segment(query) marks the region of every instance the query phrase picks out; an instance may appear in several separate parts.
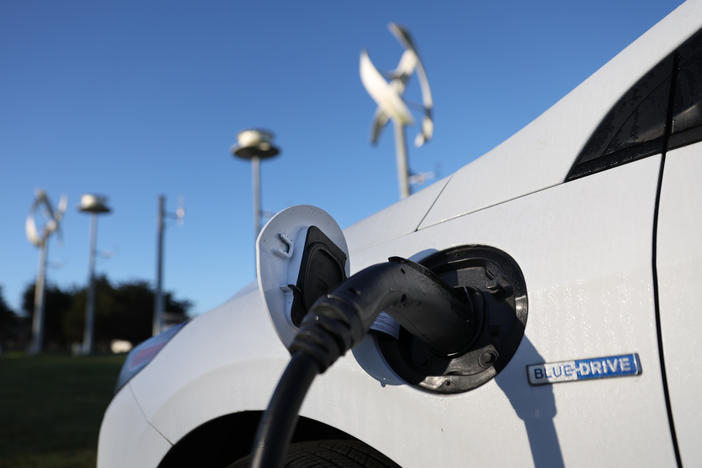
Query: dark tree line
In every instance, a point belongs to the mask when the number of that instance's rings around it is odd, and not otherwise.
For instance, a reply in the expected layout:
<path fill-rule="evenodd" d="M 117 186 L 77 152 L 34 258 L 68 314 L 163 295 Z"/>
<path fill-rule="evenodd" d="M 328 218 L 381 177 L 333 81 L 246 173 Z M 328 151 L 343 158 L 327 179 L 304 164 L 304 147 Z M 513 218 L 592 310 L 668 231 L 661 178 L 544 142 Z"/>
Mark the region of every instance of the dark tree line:
<path fill-rule="evenodd" d="M 19 338 L 19 325 L 20 321 L 14 312 L 9 307 L 5 301 L 2 293 L 2 289 L 0 286 L 0 346 L 4 347 L 5 343 L 9 343 L 16 342 Z"/>
<path fill-rule="evenodd" d="M 152 333 L 152 329 L 155 293 L 146 281 L 131 281 L 113 285 L 105 276 L 96 278 L 94 337 L 95 349 L 99 351 L 107 351 L 111 341 L 117 339 L 126 340 L 136 344 L 150 337 Z M 47 351 L 59 351 L 71 349 L 72 344 L 83 342 L 87 291 L 85 287 L 64 290 L 49 284 L 45 291 L 45 304 L 43 349 Z M 0 343 L 5 350 L 10 349 L 23 350 L 27 348 L 31 339 L 31 330 L 34 311 L 34 283 L 30 283 L 23 292 L 21 307 L 24 315 L 17 315 L 8 308 L 0 293 Z M 187 320 L 187 313 L 190 303 L 186 300 L 179 301 L 174 299 L 171 293 L 164 293 L 165 321 L 172 324 Z"/>

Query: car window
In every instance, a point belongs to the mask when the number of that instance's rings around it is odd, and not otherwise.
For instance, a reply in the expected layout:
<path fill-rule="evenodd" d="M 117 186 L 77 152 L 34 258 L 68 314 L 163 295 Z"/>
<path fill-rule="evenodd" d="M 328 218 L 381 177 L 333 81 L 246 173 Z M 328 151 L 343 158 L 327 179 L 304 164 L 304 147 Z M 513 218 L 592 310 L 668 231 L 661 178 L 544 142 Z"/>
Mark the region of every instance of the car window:
<path fill-rule="evenodd" d="M 677 51 L 662 61 L 637 82 L 611 109 L 592 135 L 577 158 L 566 179 L 568 181 L 645 157 L 702 140 L 702 29 L 683 44 Z M 670 135 L 667 145 L 665 140 L 667 112 L 670 104 L 669 94 L 673 77 L 675 77 Z"/>
<path fill-rule="evenodd" d="M 669 145 L 670 150 L 702 139 L 702 31 L 700 31 L 683 45 L 679 50 L 679 69 L 677 73 L 673 104 L 673 114 L 671 134 Z"/>
<path fill-rule="evenodd" d="M 673 67 L 673 58 L 671 55 L 659 63 L 630 88 L 608 113 L 592 135 L 579 155 L 566 180 L 571 180 L 664 151 L 663 150 L 666 118 L 669 101 L 670 85 Z"/>

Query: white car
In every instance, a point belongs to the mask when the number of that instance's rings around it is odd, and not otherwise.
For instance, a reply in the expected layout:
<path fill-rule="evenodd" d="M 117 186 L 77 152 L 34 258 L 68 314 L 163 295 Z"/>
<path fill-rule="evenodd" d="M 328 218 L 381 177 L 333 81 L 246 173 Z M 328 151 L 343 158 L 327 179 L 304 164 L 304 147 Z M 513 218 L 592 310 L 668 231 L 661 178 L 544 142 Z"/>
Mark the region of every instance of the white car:
<path fill-rule="evenodd" d="M 290 357 L 288 347 L 306 310 L 298 308 L 305 292 L 300 284 L 305 234 L 315 225 L 340 251 L 342 270 L 350 275 L 395 256 L 408 258 L 431 269 L 447 286 L 472 298 L 475 320 L 467 348 L 439 353 L 385 315 L 360 343 L 315 380 L 305 399 L 288 454 L 293 466 L 325 466 L 341 456 L 360 466 L 447 467 L 480 466 L 702 466 L 702 366 L 696 361 L 702 318 L 698 309 L 702 264 L 702 0 L 684 3 L 528 126 L 496 148 L 442 181 L 348 228 L 342 233 L 327 215 L 310 207 L 295 207 L 276 216 L 259 236 L 259 279 L 222 306 L 135 348 L 124 365 L 119 389 L 104 416 L 98 447 L 98 467 L 226 466 L 250 454 L 259 420 Z M 325 274 L 307 264 L 308 286 Z"/>

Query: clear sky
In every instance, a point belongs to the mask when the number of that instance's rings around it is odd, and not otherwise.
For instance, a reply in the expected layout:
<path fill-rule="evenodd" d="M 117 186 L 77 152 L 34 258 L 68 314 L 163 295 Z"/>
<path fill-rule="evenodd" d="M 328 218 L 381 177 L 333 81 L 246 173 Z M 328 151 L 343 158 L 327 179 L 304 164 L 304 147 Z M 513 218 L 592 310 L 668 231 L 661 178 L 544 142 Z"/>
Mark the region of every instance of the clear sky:
<path fill-rule="evenodd" d="M 157 194 L 167 195 L 169 210 L 176 211 L 178 195 L 185 197 L 186 219 L 182 228 L 171 222 L 166 233 L 164 288 L 194 303 L 192 313 L 199 314 L 219 305 L 254 278 L 250 165 L 228 153 L 239 129 L 262 127 L 274 130 L 282 156 L 262 164 L 263 208 L 273 212 L 298 204 L 313 204 L 327 210 L 344 228 L 398 200 L 392 130 L 387 127 L 377 148 L 369 145 L 370 125 L 375 106 L 361 85 L 358 72 L 359 51 L 366 48 L 378 69 L 393 70 L 403 49 L 386 28 L 390 20 L 409 27 L 425 64 L 435 101 L 435 138 L 421 150 L 410 147 L 410 167 L 416 171 L 438 170 L 442 178 L 491 149 L 548 108 L 678 5 L 678 0 L 503 1 L 485 2 L 356 1 L 352 2 L 310 1 L 65 1 L 3 0 L 0 4 L 0 282 L 7 303 L 19 310 L 21 292 L 37 275 L 38 252 L 25 238 L 24 223 L 37 188 L 44 188 L 56 204 L 61 193 L 68 196 L 70 206 L 63 222 L 64 244 L 50 240 L 48 280 L 64 288 L 87 281 L 89 220 L 75 209 L 83 192 L 105 193 L 115 212 L 99 219 L 98 247 L 114 254 L 98 261 L 97 270 L 116 282 L 137 279 L 155 280 Z M 421 101 L 415 78 L 407 92 L 408 100 Z M 417 129 L 407 131 L 411 141 Z"/>

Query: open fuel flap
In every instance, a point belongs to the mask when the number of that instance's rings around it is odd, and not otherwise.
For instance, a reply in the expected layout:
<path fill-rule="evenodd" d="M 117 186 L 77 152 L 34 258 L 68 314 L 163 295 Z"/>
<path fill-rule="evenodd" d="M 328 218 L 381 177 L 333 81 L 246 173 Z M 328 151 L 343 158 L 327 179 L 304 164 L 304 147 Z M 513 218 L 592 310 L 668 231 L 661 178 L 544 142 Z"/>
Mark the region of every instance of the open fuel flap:
<path fill-rule="evenodd" d="M 397 338 L 384 333 L 376 332 L 378 344 L 386 360 L 396 373 L 408 383 L 428 391 L 440 393 L 458 393 L 468 391 L 481 385 L 493 378 L 505 367 L 516 351 L 523 336 L 527 318 L 528 304 L 525 281 L 519 266 L 509 255 L 498 249 L 486 246 L 471 245 L 453 248 L 435 253 L 419 262 L 434 272 L 442 281 L 462 295 L 472 304 L 475 323 L 475 334 L 465 350 L 448 356 L 437 353 L 402 327 Z"/>
<path fill-rule="evenodd" d="M 333 290 L 347 278 L 349 273 L 348 248 L 342 231 L 334 219 L 322 209 L 313 206 L 299 205 L 283 210 L 272 217 L 259 234 L 256 244 L 257 277 L 259 289 L 279 337 L 286 347 L 290 345 L 306 312 L 316 299 Z"/>
<path fill-rule="evenodd" d="M 388 364 L 404 381 L 421 389 L 439 393 L 459 393 L 478 387 L 497 375 L 514 355 L 524 334 L 528 305 L 525 281 L 519 266 L 507 253 L 489 246 L 468 245 L 437 252 L 423 259 L 415 268 L 424 268 L 428 279 L 433 277 L 451 292 L 452 296 L 463 302 L 466 316 L 464 327 L 455 327 L 446 320 L 446 311 L 425 308 L 420 316 L 404 317 L 401 307 L 395 310 L 395 319 L 406 325 L 396 333 L 388 333 L 383 326 L 373 326 L 380 351 Z M 318 299 L 330 293 L 347 280 L 349 273 L 348 249 L 343 233 L 333 218 L 321 209 L 310 206 L 295 206 L 278 213 L 268 222 L 257 239 L 257 272 L 259 288 L 278 335 L 285 346 L 289 348 L 307 312 Z M 450 347 L 437 346 L 437 337 L 452 336 L 445 328 L 468 330 L 452 342 Z M 421 302 L 430 298 L 417 297 Z"/>

